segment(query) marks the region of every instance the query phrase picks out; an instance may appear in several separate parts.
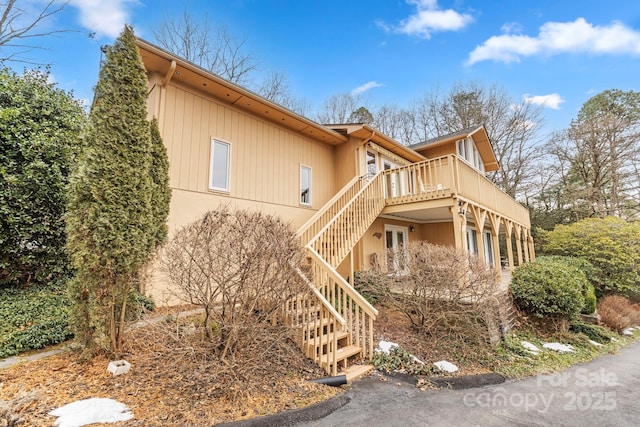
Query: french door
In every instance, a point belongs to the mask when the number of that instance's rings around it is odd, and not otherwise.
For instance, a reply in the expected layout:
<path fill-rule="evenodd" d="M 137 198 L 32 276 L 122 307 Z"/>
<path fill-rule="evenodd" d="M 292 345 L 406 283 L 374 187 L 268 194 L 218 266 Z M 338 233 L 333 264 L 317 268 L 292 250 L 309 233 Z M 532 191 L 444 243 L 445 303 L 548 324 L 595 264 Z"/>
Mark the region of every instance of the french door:
<path fill-rule="evenodd" d="M 408 231 L 407 227 L 391 225 L 385 225 L 385 241 L 387 256 L 387 273 L 395 275 L 402 275 L 408 273 L 407 255 L 406 250 L 408 243 Z"/>

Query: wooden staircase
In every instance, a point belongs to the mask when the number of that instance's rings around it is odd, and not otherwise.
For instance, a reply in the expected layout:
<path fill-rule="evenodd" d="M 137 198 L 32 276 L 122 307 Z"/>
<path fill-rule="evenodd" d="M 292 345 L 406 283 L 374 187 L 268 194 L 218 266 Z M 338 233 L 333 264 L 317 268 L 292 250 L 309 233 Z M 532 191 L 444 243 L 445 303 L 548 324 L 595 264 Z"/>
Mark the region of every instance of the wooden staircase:
<path fill-rule="evenodd" d="M 309 275 L 297 268 L 298 273 L 307 284 L 305 292 L 286 301 L 284 310 L 286 322 L 294 327 L 294 338 L 304 353 L 311 358 L 330 375 L 346 374 L 348 381 L 365 374 L 372 369 L 371 365 L 350 364 L 350 359 L 367 360 L 373 356 L 373 323 L 378 313 L 335 269 L 351 251 L 385 206 L 382 172 L 370 180 L 355 178 L 300 229 L 298 235 L 306 249 L 310 266 Z"/>

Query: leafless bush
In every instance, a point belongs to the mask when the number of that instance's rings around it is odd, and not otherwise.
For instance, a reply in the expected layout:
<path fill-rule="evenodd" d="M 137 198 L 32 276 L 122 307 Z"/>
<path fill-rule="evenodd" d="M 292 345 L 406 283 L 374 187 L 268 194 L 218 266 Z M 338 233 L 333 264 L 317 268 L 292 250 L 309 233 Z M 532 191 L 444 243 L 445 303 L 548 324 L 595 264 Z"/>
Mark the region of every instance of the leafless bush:
<path fill-rule="evenodd" d="M 237 349 L 251 347 L 264 333 L 269 322 L 274 327 L 283 302 L 300 291 L 302 283 L 292 267 L 301 265 L 303 259 L 301 248 L 290 225 L 276 217 L 253 211 L 241 210 L 232 211 L 226 206 L 207 213 L 199 220 L 179 230 L 165 248 L 163 258 L 164 269 L 176 291 L 176 296 L 186 302 L 204 308 L 203 332 L 208 341 L 216 343 L 223 361 Z"/>
<path fill-rule="evenodd" d="M 8 401 L 4 401 L 0 400 L 0 427 L 11 427 L 23 425 L 27 423 L 22 419 L 22 415 L 28 411 L 33 409 L 34 404 L 38 402 L 37 394 L 33 391 L 28 392 L 20 392 L 12 399 Z"/>
<path fill-rule="evenodd" d="M 405 315 L 417 331 L 435 336 L 443 335 L 459 342 L 477 345 L 489 342 L 489 330 L 497 320 L 497 300 L 495 295 L 498 287 L 498 280 L 495 271 L 489 269 L 479 260 L 451 247 L 436 245 L 425 242 L 416 242 L 409 245 L 405 251 L 389 254 L 395 259 L 405 259 L 407 275 L 391 278 L 389 300 L 392 306 Z"/>
<path fill-rule="evenodd" d="M 618 332 L 622 332 L 626 328 L 640 325 L 640 305 L 631 303 L 628 299 L 618 295 L 610 295 L 598 300 L 597 311 L 600 316 L 603 323 L 608 327 Z"/>

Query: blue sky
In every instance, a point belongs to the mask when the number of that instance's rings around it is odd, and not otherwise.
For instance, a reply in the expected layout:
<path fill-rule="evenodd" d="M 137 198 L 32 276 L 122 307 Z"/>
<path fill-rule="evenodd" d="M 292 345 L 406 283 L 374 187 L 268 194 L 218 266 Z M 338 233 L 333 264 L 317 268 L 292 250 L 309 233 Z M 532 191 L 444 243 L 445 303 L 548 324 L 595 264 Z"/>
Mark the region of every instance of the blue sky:
<path fill-rule="evenodd" d="M 412 0 L 295 1 L 281 0 L 221 0 L 175 2 L 143 0 L 71 0 L 68 8 L 45 23 L 49 29 L 64 28 L 78 30 L 41 40 L 46 49 L 30 52 L 30 59 L 52 63 L 52 77 L 63 89 L 72 90 L 78 98 L 91 99 L 98 72 L 101 45 L 112 43 L 126 22 L 132 24 L 137 35 L 154 43 L 153 30 L 166 17 L 181 14 L 185 7 L 195 16 L 207 18 L 215 25 L 226 25 L 233 35 L 245 39 L 247 50 L 259 59 L 262 71 L 279 70 L 286 73 L 294 96 L 306 99 L 313 107 L 319 107 L 324 99 L 339 93 L 359 91 L 372 108 L 386 103 L 403 107 L 437 87 L 445 93 L 453 83 L 471 81 L 500 85 L 517 101 L 524 100 L 544 104 L 548 130 L 566 128 L 586 99 L 606 89 L 640 90 L 640 2 L 634 0 L 584 1 Z M 25 6 L 34 7 L 43 0 L 18 0 Z M 13 64 L 14 68 L 22 69 L 23 64 Z M 86 35 L 95 32 L 94 39 Z"/>

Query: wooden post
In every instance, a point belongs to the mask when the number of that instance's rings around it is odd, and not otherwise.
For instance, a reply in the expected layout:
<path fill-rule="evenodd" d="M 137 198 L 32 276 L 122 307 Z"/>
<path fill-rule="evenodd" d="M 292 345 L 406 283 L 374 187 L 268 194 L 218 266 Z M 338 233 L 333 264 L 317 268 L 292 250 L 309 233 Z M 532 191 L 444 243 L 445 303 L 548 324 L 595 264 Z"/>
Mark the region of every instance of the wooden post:
<path fill-rule="evenodd" d="M 516 245 L 518 262 L 518 266 L 522 265 L 523 263 L 522 244 L 521 237 L 522 239 L 521 226 L 517 224 L 516 223 L 515 228 Z"/>
<path fill-rule="evenodd" d="M 507 219 L 503 219 L 505 227 L 506 239 L 507 253 L 509 265 L 509 270 L 511 274 L 514 269 L 513 249 L 512 244 L 512 239 L 513 223 Z"/>
<path fill-rule="evenodd" d="M 455 205 L 449 208 L 452 216 L 452 220 L 454 231 L 454 245 L 456 249 L 463 249 L 463 242 L 466 239 L 463 239 L 461 223 L 460 216 L 458 213 L 458 207 L 459 206 Z"/>

